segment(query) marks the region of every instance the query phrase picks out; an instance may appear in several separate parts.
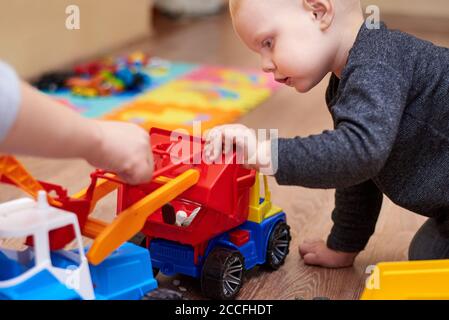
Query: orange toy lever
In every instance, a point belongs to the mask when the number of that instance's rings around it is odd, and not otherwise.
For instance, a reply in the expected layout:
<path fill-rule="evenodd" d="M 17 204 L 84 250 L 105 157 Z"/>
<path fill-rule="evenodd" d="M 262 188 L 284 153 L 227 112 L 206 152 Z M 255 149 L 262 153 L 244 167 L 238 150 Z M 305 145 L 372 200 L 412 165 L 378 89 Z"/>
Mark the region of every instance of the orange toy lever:
<path fill-rule="evenodd" d="M 15 157 L 5 155 L 0 157 L 0 180 L 8 181 L 27 193 L 35 199 L 38 197 L 38 192 L 45 189 L 25 168 Z M 57 201 L 51 197 L 47 196 L 49 203 L 57 207 L 61 206 L 60 202 Z"/>
<path fill-rule="evenodd" d="M 5 178 L 9 179 L 13 183 L 30 195 L 36 199 L 37 199 L 37 195 L 40 190 L 44 190 L 43 186 L 39 182 L 33 178 L 29 172 L 25 169 L 21 163 L 11 156 L 0 156 L 0 179 Z"/>
<path fill-rule="evenodd" d="M 166 183 L 154 191 L 119 214 L 115 220 L 110 225 L 106 226 L 96 238 L 87 254 L 88 261 L 95 265 L 99 264 L 121 245 L 130 239 L 142 229 L 149 216 L 162 206 L 175 198 L 198 182 L 200 175 L 198 170 L 190 169 L 175 178 L 171 179 L 167 179 Z"/>

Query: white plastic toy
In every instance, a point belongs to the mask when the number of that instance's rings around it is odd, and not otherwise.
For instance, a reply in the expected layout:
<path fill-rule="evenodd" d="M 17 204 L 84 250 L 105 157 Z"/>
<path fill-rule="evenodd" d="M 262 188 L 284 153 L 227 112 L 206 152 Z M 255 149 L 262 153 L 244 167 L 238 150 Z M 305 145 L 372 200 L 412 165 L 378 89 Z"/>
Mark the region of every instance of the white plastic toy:
<path fill-rule="evenodd" d="M 17 277 L 4 281 L 0 281 L 0 289 L 5 288 L 11 288 L 25 282 L 45 270 L 54 276 L 61 284 L 65 284 L 69 287 L 74 284 L 71 288 L 83 299 L 94 299 L 95 297 L 89 269 L 89 265 L 84 253 L 81 235 L 77 218 L 75 214 L 49 206 L 46 193 L 42 191 L 39 194 L 37 202 L 29 198 L 25 198 L 13 201 L 0 205 L 0 238 L 19 238 L 32 236 L 34 241 L 34 250 L 30 246 L 26 251 L 0 250 L 9 258 L 19 262 L 24 265 L 29 265 L 34 258 L 34 266 L 29 269 Z M 76 261 L 79 265 L 73 265 L 70 269 L 55 267 L 52 263 L 50 255 L 49 236 L 49 232 L 67 226 L 72 226 L 76 236 L 76 243 L 78 254 L 65 250 L 63 254 L 70 255 L 70 259 Z"/>

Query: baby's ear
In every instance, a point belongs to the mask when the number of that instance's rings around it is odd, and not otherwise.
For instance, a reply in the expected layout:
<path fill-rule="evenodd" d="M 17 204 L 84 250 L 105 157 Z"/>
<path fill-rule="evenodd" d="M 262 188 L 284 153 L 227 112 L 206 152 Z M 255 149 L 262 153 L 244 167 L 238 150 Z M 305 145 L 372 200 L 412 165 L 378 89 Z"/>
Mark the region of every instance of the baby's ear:
<path fill-rule="evenodd" d="M 321 30 L 325 30 L 331 26 L 334 16 L 335 12 L 334 7 L 334 0 L 303 0 L 304 7 L 312 16 L 315 21 L 319 22 Z"/>

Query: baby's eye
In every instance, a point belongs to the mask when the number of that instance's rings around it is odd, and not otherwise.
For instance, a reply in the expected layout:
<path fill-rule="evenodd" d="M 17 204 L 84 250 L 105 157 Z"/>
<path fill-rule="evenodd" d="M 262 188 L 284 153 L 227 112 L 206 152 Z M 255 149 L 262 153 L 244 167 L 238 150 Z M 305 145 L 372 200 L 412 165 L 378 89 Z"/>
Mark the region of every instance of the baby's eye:
<path fill-rule="evenodd" d="M 262 47 L 270 49 L 273 47 L 273 40 L 271 39 L 267 39 L 262 42 Z"/>

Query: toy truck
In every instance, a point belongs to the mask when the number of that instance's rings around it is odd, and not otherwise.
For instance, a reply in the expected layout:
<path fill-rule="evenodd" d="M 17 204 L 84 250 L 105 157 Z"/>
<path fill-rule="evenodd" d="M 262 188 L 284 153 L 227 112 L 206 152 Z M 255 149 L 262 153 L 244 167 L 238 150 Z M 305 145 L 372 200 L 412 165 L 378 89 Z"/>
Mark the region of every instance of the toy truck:
<path fill-rule="evenodd" d="M 0 249 L 0 300 L 11 299 L 17 300 L 40 299 L 76 300 L 81 299 L 141 299 L 148 292 L 157 288 L 157 283 L 153 276 L 150 257 L 148 251 L 130 243 L 125 243 L 97 266 L 89 265 L 83 247 L 77 216 L 73 213 L 52 207 L 48 203 L 45 191 L 40 191 L 37 202 L 29 198 L 25 198 L 13 201 L 0 205 L 0 238 L 16 238 L 31 237 L 34 244 L 23 251 Z M 67 227 L 72 229 L 75 236 L 76 250 L 65 250 L 51 251 L 49 244 L 49 234 L 54 230 Z"/>
<path fill-rule="evenodd" d="M 141 233 L 145 237 L 140 245 L 148 248 L 151 255 L 153 267 L 166 275 L 182 274 L 200 279 L 203 294 L 208 297 L 218 299 L 231 299 L 236 297 L 243 283 L 244 271 L 259 265 L 265 265 L 272 269 L 278 269 L 284 262 L 289 252 L 290 234 L 289 227 L 286 222 L 286 214 L 278 207 L 272 204 L 266 176 L 262 177 L 255 171 L 246 169 L 236 163 L 236 154 L 219 164 L 207 164 L 200 162 L 195 165 L 188 161 L 178 166 L 170 168 L 171 164 L 169 158 L 175 146 L 178 150 L 192 150 L 186 157 L 192 159 L 199 159 L 197 152 L 201 152 L 204 143 L 201 139 L 190 137 L 172 143 L 171 132 L 153 129 L 151 135 L 156 166 L 166 169 L 165 176 L 171 178 L 190 170 L 196 170 L 200 173 L 197 183 L 158 210 L 147 219 Z M 134 200 L 132 196 L 135 192 L 133 187 L 125 185 L 120 189 L 121 209 L 127 208 Z M 177 221 L 181 213 L 187 223 Z"/>
<path fill-rule="evenodd" d="M 72 196 L 67 196 L 67 191 L 60 186 L 36 180 L 12 157 L 0 157 L 0 181 L 18 186 L 35 197 L 40 189 L 56 195 L 47 199 L 52 206 L 76 213 L 82 234 L 95 240 L 85 256 L 92 265 L 99 265 L 124 243 L 138 235 L 145 239 L 137 242 L 150 251 L 152 267 L 168 275 L 179 273 L 201 279 L 202 290 L 205 296 L 220 299 L 231 299 L 237 296 L 242 285 L 244 272 L 260 264 L 277 270 L 284 262 L 288 254 L 291 237 L 285 214 L 281 209 L 272 204 L 266 176 L 261 179 L 256 171 L 246 169 L 236 163 L 237 154 L 233 152 L 231 161 L 209 164 L 201 161 L 204 142 L 201 138 L 154 128 L 150 132 L 155 165 L 152 182 L 134 186 L 124 183 L 114 173 L 97 170 L 91 174 L 91 182 L 88 188 Z M 118 190 L 116 219 L 109 224 L 89 216 L 98 201 L 114 190 Z M 73 230 L 65 227 L 50 231 L 49 244 L 52 250 L 61 249 L 75 238 Z"/>
<path fill-rule="evenodd" d="M 157 283 L 153 275 L 151 261 L 148 250 L 126 241 L 139 231 L 141 221 L 156 208 L 187 188 L 193 175 L 188 173 L 172 183 L 168 183 L 158 190 L 137 202 L 110 225 L 89 216 L 100 199 L 117 188 L 121 184 L 106 180 L 98 181 L 99 171 L 92 174 L 92 185 L 73 196 L 68 196 L 66 190 L 60 186 L 36 180 L 16 159 L 10 156 L 0 156 L 0 181 L 18 187 L 36 199 L 40 200 L 36 203 L 29 197 L 0 205 L 0 238 L 26 238 L 27 251 L 23 251 L 0 249 L 0 299 L 145 299 L 158 300 L 162 298 L 180 300 L 183 295 L 167 290 L 156 290 Z M 87 248 L 82 248 L 81 234 L 96 240 Z M 70 251 L 63 249 L 74 240 L 78 249 Z M 106 174 L 112 180 L 116 180 L 113 175 Z"/>

